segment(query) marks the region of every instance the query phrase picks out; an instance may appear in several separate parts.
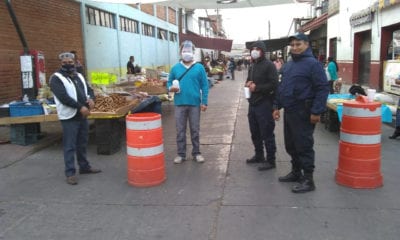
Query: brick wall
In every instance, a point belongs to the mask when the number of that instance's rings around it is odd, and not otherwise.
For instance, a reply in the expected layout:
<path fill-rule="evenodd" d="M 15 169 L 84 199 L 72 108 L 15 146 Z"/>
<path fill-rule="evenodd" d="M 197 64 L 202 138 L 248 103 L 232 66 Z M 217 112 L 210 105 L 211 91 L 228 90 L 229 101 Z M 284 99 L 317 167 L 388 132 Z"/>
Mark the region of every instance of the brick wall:
<path fill-rule="evenodd" d="M 163 20 L 166 21 L 167 21 L 167 13 L 166 11 L 167 7 L 159 5 L 156 5 L 156 14 L 158 18 Z"/>
<path fill-rule="evenodd" d="M 51 74 L 59 68 L 58 54 L 63 51 L 76 50 L 79 55 L 82 63 L 84 62 L 82 32 L 81 26 L 80 3 L 68 0 L 46 0 L 36 1 L 14 0 L 11 3 L 18 21 L 30 50 L 39 50 L 43 52 L 45 56 L 46 74 L 47 81 Z M 20 99 L 22 90 L 20 72 L 20 64 L 19 57 L 23 49 L 22 45 L 7 9 L 4 4 L 0 9 L 0 20 L 2 28 L 0 32 L 0 103 L 8 102 L 12 100 Z"/>
<path fill-rule="evenodd" d="M 140 7 L 141 11 L 142 11 L 150 15 L 154 16 L 154 5 L 152 4 L 142 4 Z"/>
<path fill-rule="evenodd" d="M 169 7 L 168 10 L 168 22 L 172 24 L 177 25 L 177 11 L 174 9 Z"/>

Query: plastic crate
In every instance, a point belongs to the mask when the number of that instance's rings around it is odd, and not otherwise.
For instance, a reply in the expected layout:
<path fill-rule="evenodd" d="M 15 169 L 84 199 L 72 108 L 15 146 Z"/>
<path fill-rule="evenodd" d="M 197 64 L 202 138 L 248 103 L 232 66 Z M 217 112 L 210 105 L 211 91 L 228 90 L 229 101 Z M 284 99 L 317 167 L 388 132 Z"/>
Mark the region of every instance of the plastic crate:
<path fill-rule="evenodd" d="M 40 130 L 40 124 L 38 123 L 31 123 L 27 124 L 12 124 L 10 128 L 10 137 L 11 143 L 21 145 L 29 145 L 35 143 L 39 140 Z"/>
<path fill-rule="evenodd" d="M 10 103 L 9 105 L 10 117 L 26 116 L 39 115 L 43 115 L 44 113 L 43 107 L 42 106 L 39 101 L 32 101 L 28 102 L 22 102 Z"/>
<path fill-rule="evenodd" d="M 9 107 L 0 107 L 0 117 L 6 117 L 10 116 Z"/>

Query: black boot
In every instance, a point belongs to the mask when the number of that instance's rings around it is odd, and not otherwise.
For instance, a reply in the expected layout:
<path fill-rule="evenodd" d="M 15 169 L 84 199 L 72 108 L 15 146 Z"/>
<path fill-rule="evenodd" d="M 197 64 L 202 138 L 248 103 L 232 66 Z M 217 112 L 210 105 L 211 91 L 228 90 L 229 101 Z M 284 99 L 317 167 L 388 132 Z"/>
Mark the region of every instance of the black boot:
<path fill-rule="evenodd" d="M 262 156 L 258 156 L 256 155 L 251 158 L 249 159 L 246 159 L 246 163 L 249 164 L 256 163 L 260 163 L 265 161 L 265 158 Z"/>
<path fill-rule="evenodd" d="M 269 160 L 265 162 L 261 165 L 263 166 L 258 167 L 258 171 L 264 171 L 276 168 L 276 166 L 275 161 L 269 161 Z"/>
<path fill-rule="evenodd" d="M 292 170 L 291 172 L 284 176 L 278 178 L 279 181 L 282 182 L 299 182 L 303 177 L 301 171 Z"/>
<path fill-rule="evenodd" d="M 305 173 L 304 177 L 302 181 L 296 184 L 292 187 L 292 192 L 295 193 L 304 193 L 312 191 L 316 190 L 315 189 L 315 185 L 313 179 L 312 173 Z"/>
<path fill-rule="evenodd" d="M 389 138 L 391 139 L 395 139 L 400 136 L 400 125 L 398 128 L 397 126 L 394 132 Z"/>

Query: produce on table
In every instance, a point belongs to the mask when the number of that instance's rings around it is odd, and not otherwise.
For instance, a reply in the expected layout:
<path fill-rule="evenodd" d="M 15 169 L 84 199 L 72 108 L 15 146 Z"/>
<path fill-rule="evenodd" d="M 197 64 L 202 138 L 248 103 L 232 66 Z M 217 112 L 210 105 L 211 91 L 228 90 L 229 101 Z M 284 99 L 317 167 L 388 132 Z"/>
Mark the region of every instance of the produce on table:
<path fill-rule="evenodd" d="M 130 104 L 131 103 L 127 101 L 125 96 L 122 96 L 118 94 L 111 94 L 108 96 L 100 95 L 96 95 L 95 104 L 95 108 L 91 111 L 98 112 L 115 112 L 117 109 Z"/>

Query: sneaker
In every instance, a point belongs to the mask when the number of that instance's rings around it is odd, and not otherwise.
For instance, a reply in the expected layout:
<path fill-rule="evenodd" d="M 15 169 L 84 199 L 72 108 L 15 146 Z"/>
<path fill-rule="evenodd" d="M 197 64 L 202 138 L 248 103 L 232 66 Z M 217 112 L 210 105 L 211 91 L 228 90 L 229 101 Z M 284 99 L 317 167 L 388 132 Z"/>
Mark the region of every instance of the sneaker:
<path fill-rule="evenodd" d="M 183 157 L 179 156 L 178 156 L 174 158 L 174 162 L 175 164 L 179 164 L 183 162 L 185 159 Z"/>
<path fill-rule="evenodd" d="M 201 155 L 197 155 L 193 157 L 193 161 L 194 160 L 199 163 L 203 163 L 205 160 L 203 156 Z"/>
<path fill-rule="evenodd" d="M 66 178 L 66 182 L 71 185 L 77 185 L 78 183 L 78 181 L 75 175 L 71 176 L 70 176 Z"/>

